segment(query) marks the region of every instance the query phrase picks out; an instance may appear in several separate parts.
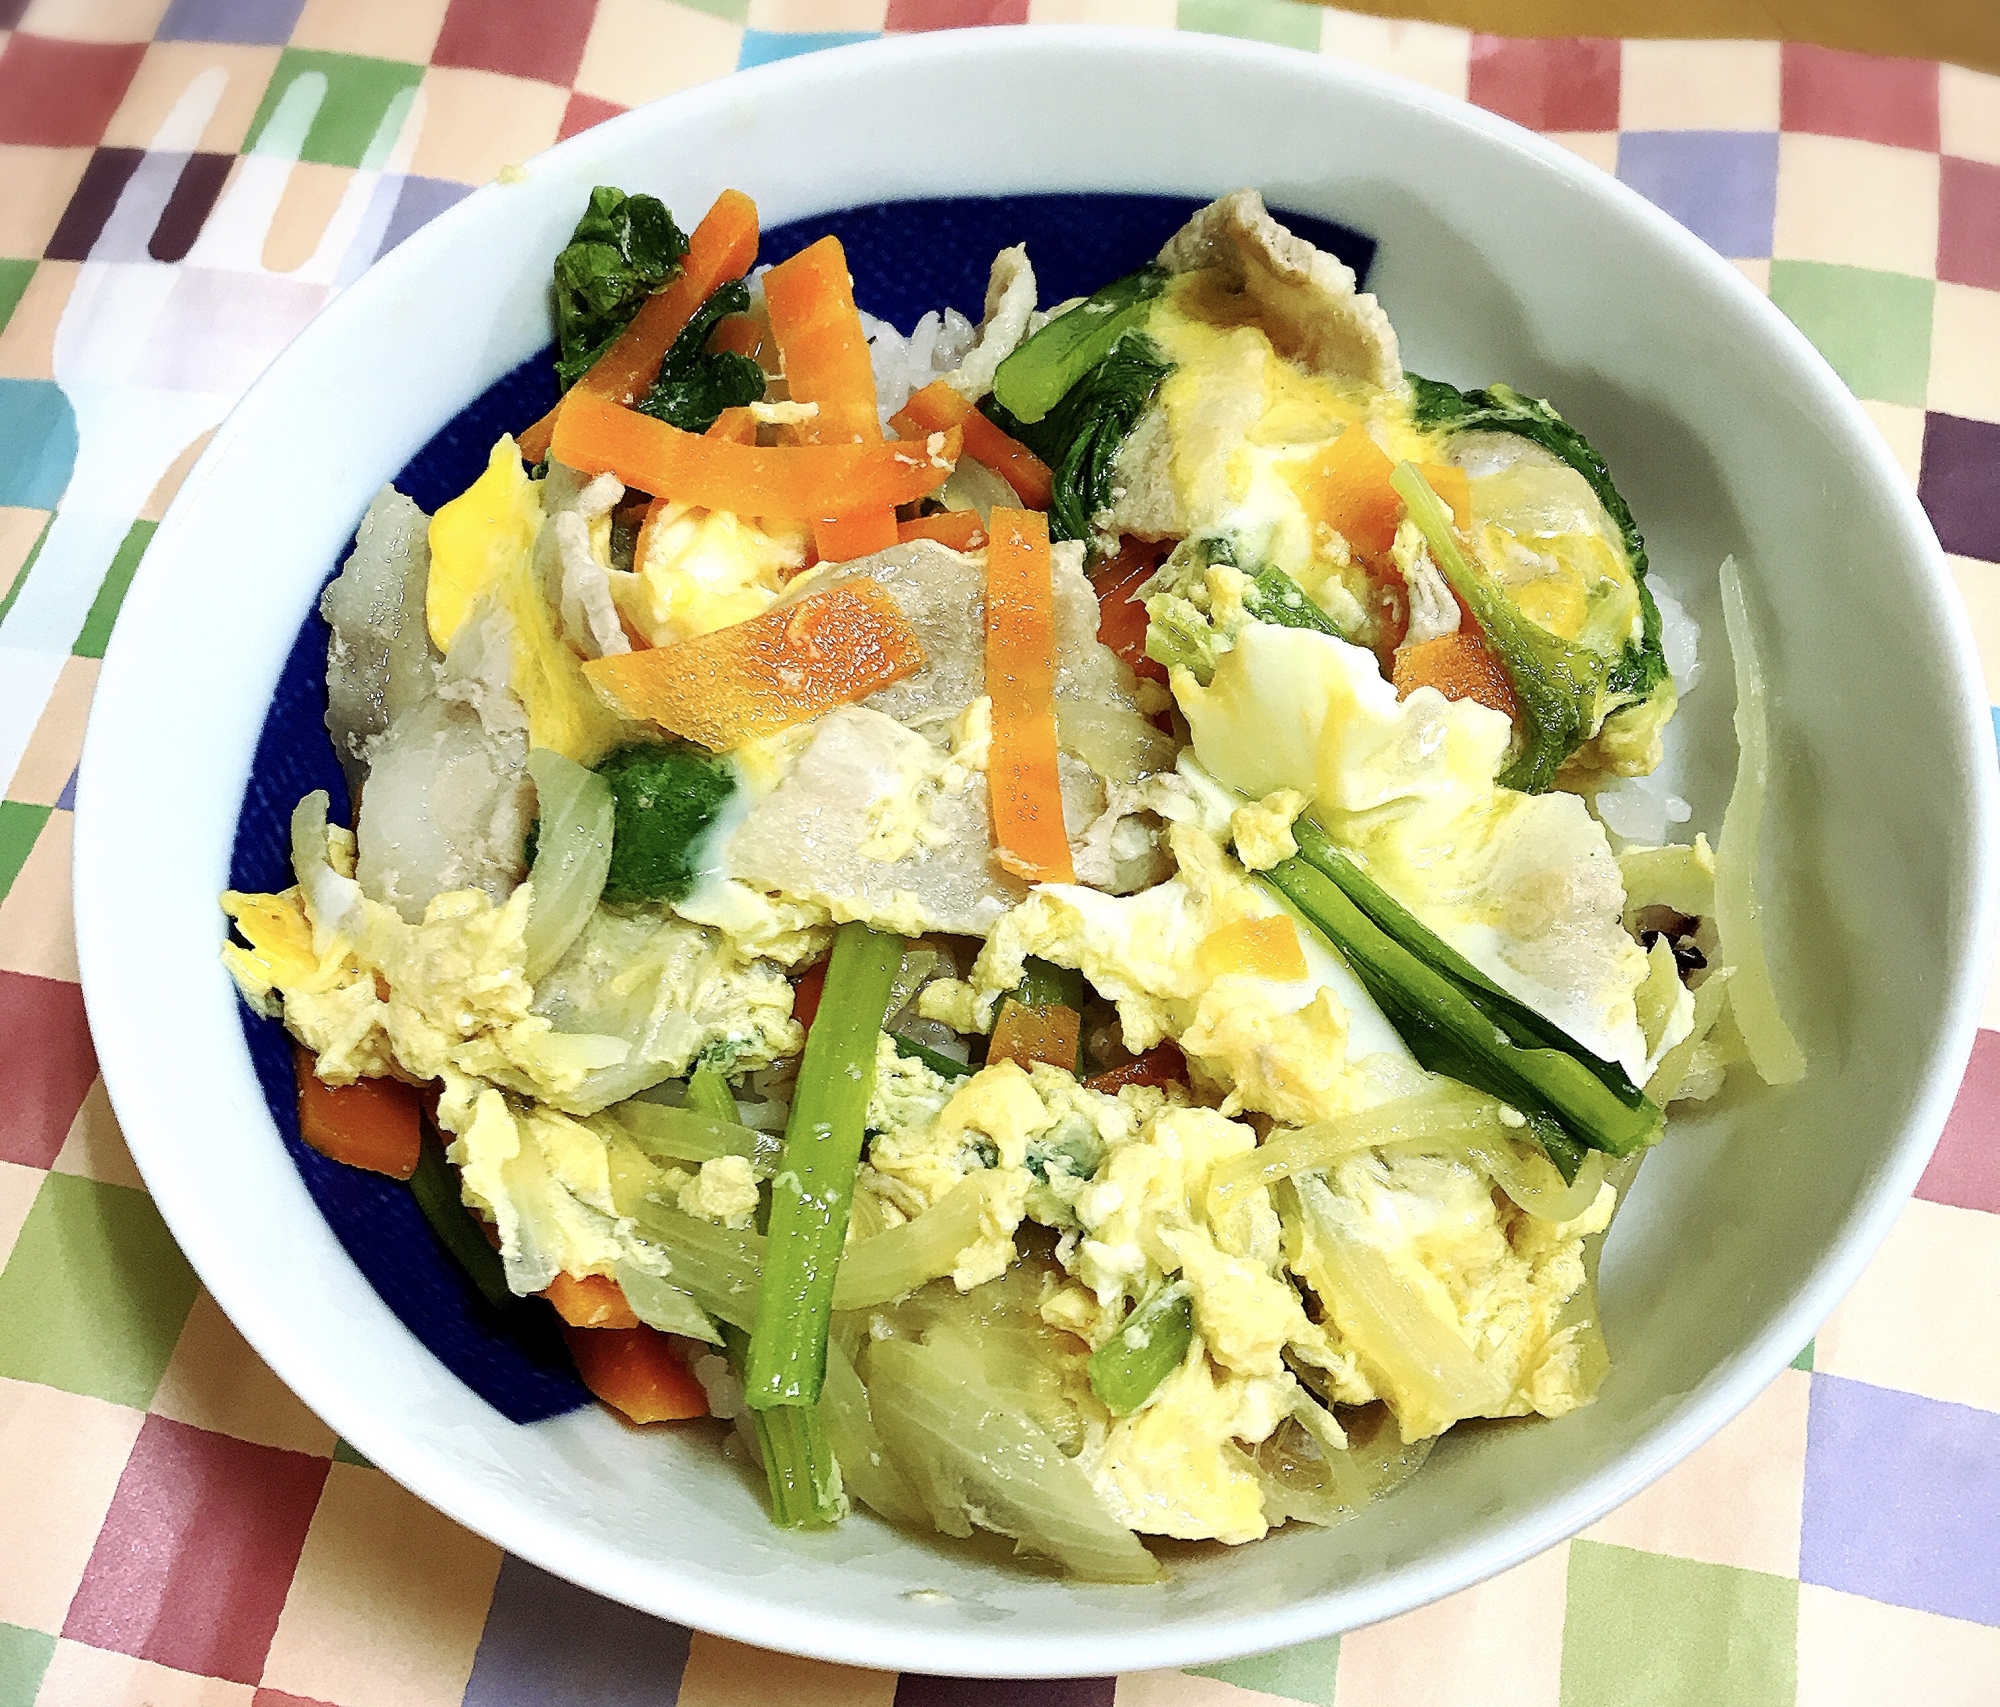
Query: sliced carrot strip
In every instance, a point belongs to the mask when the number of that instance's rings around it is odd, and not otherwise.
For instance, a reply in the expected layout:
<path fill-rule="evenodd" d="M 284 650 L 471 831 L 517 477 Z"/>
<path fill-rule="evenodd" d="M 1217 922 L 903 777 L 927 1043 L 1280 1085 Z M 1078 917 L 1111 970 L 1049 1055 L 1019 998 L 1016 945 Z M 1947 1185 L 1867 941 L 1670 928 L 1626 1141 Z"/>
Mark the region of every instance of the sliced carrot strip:
<path fill-rule="evenodd" d="M 987 1065 L 1010 1059 L 1025 1068 L 1038 1061 L 1054 1065 L 1074 1074 L 1079 1058 L 1081 1015 L 1076 1009 L 1061 1005 L 1032 1006 L 1010 999 L 1004 1001 L 988 1048 Z"/>
<path fill-rule="evenodd" d="M 792 400 L 817 404 L 818 415 L 800 428 L 801 443 L 820 445 L 871 445 L 881 442 L 877 387 L 842 243 L 831 234 L 771 269 L 764 279 L 767 310 Z M 823 561 L 846 561 L 896 544 L 893 507 L 866 501 L 846 505 L 831 519 L 814 518 L 815 543 Z"/>
<path fill-rule="evenodd" d="M 920 669 L 926 660 L 916 632 L 892 597 L 874 580 L 863 577 L 711 633 L 672 645 L 585 662 L 584 674 L 603 697 L 629 718 L 653 720 L 674 734 L 720 752 L 862 698 Z"/>
<path fill-rule="evenodd" d="M 891 422 L 905 438 L 915 439 L 956 426 L 964 433 L 965 454 L 1000 474 L 1027 508 L 1046 510 L 1052 499 L 1052 475 L 1047 465 L 1030 449 L 1001 430 L 945 380 L 940 378 L 913 394 Z"/>
<path fill-rule="evenodd" d="M 757 442 L 758 422 L 749 407 L 730 407 L 721 411 L 704 436 L 717 441 L 754 446 Z"/>
<path fill-rule="evenodd" d="M 329 1086 L 316 1075 L 314 1053 L 294 1043 L 300 1129 L 305 1142 L 330 1159 L 401 1180 L 414 1174 L 420 1151 L 420 1094 L 415 1087 L 387 1078 L 366 1078 L 345 1086 Z"/>
<path fill-rule="evenodd" d="M 853 513 L 857 501 L 889 508 L 924 497 L 943 483 L 960 451 L 959 434 L 947 433 L 934 456 L 927 447 L 897 444 L 759 447 L 691 434 L 574 388 L 560 408 L 552 450 L 558 461 L 588 476 L 610 471 L 627 485 L 652 494 L 748 516 L 818 519 Z"/>
<path fill-rule="evenodd" d="M 962 552 L 981 550 L 987 545 L 989 533 L 974 509 L 943 512 L 897 523 L 898 543 L 907 543 L 916 539 L 934 540 Z"/>
<path fill-rule="evenodd" d="M 682 1420 L 708 1415 L 707 1396 L 666 1335 L 644 1325 L 622 1328 L 564 1328 L 564 1338 L 581 1379 L 594 1395 L 636 1423 Z"/>
<path fill-rule="evenodd" d="M 1392 680 L 1399 698 L 1404 698 L 1421 686 L 1433 687 L 1449 700 L 1473 699 L 1518 721 L 1518 708 L 1507 673 L 1478 633 L 1465 624 L 1455 632 L 1399 649 L 1394 656 Z"/>
<path fill-rule="evenodd" d="M 1196 958 L 1200 970 L 1208 976 L 1247 975 L 1291 983 L 1307 977 L 1308 967 L 1291 918 L 1278 914 L 1263 917 L 1239 919 L 1208 934 L 1198 946 Z"/>
<path fill-rule="evenodd" d="M 718 285 L 743 276 L 754 263 L 760 236 L 756 203 L 741 191 L 724 190 L 691 234 L 681 274 L 671 283 L 646 299 L 629 324 L 573 386 L 622 404 L 634 400 L 651 387 L 667 349 Z M 540 462 L 550 449 L 557 411 L 552 410 L 518 439 L 524 460 L 531 467 Z"/>
<path fill-rule="evenodd" d="M 1003 867 L 1030 881 L 1073 883 L 1074 874 L 1060 796 L 1054 692 L 1056 637 L 1051 555 L 1045 514 L 997 507 L 991 513 L 985 610 L 985 675 L 992 706 L 992 738 L 987 774 L 996 856 Z"/>
<path fill-rule="evenodd" d="M 1465 469 L 1456 465 L 1424 463 L 1418 466 L 1426 483 L 1452 513 L 1455 526 L 1463 530 L 1471 525 L 1472 513 L 1469 475 Z"/>
<path fill-rule="evenodd" d="M 1171 548 L 1171 541 L 1152 542 L 1129 540 L 1116 555 L 1099 563 L 1089 574 L 1099 602 L 1098 638 L 1140 676 L 1167 681 L 1167 669 L 1146 655 L 1145 646 L 1149 615 L 1134 594 L 1150 579 Z"/>
<path fill-rule="evenodd" d="M 1163 1086 L 1188 1083 L 1186 1063 L 1178 1047 L 1169 1041 L 1164 1041 L 1153 1049 L 1121 1066 L 1093 1076 L 1083 1082 L 1087 1088 L 1112 1095 L 1125 1086 Z"/>
<path fill-rule="evenodd" d="M 1403 503 L 1389 483 L 1394 464 L 1359 424 L 1346 429 L 1332 444 L 1286 474 L 1311 518 L 1335 528 L 1353 549 L 1366 555 L 1388 552 L 1403 514 Z"/>
<path fill-rule="evenodd" d="M 615 1279 L 604 1275 L 576 1276 L 560 1272 L 543 1293 L 566 1324 L 578 1328 L 605 1329 L 625 1329 L 641 1325 Z"/>

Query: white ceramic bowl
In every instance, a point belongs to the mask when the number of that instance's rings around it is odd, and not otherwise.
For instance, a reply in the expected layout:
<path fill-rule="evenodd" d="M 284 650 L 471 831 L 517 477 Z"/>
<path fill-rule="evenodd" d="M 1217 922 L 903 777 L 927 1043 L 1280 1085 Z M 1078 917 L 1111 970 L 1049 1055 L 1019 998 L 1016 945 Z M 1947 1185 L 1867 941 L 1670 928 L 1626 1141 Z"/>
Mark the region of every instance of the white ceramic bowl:
<path fill-rule="evenodd" d="M 304 332 L 227 420 L 151 544 L 105 664 L 78 789 L 77 930 L 88 1007 L 111 1096 L 158 1205 L 214 1296 L 285 1381 L 376 1464 L 450 1515 L 542 1566 L 611 1597 L 740 1640 L 863 1665 L 957 1674 L 1085 1674 L 1195 1663 L 1304 1640 L 1392 1615 L 1528 1558 L 1629 1497 L 1716 1430 L 1787 1364 L 1860 1271 L 1923 1168 L 1967 1057 L 1987 955 L 1993 754 L 1981 678 L 1932 532 L 1876 433 L 1825 364 L 1725 261 L 1600 171 L 1502 121 L 1383 76 L 1307 56 L 1192 34 L 1009 30 L 887 40 L 733 76 L 600 126 L 535 162 L 522 183 L 484 188 L 392 253 Z M 593 1408 L 528 1428 L 506 1423 L 451 1377 L 393 1318 L 333 1239 L 281 1147 L 251 1071 L 219 948 L 217 907 L 250 757 L 281 659 L 370 493 L 463 404 L 547 339 L 546 270 L 593 182 L 653 190 L 686 215 L 732 184 L 753 193 L 770 223 L 887 197 L 1051 189 L 1217 192 L 1254 183 L 1276 204 L 1341 220 L 1381 240 L 1372 278 L 1415 369 L 1470 384 L 1498 377 L 1556 401 L 1610 459 L 1664 578 L 1704 624 L 1710 673 L 1675 725 L 1678 786 L 1713 833 L 1734 763 L 1715 571 L 1726 552 L 1741 557 L 1768 642 L 1780 760 L 1766 838 L 1774 958 L 1813 1069 L 1784 1094 L 1738 1087 L 1705 1115 L 1676 1120 L 1609 1243 L 1602 1298 L 1616 1365 L 1596 1404 L 1560 1422 L 1456 1432 L 1412 1484 L 1346 1527 L 1183 1553 L 1160 1588 L 1070 1587 L 856 1518 L 827 1536 L 783 1535 L 706 1439 L 626 1430 Z"/>

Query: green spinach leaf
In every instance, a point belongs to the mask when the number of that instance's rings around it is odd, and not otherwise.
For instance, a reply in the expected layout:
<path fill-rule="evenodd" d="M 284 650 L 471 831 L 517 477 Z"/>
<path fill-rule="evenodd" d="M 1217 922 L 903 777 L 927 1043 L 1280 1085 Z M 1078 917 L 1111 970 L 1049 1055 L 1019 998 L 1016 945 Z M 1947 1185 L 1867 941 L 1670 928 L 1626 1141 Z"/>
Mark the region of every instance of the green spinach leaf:
<path fill-rule="evenodd" d="M 588 206 L 553 268 L 558 381 L 566 392 L 631 320 L 647 296 L 678 278 L 689 242 L 663 203 L 651 195 L 627 193 L 610 185 L 593 188 Z"/>
<path fill-rule="evenodd" d="M 656 381 L 637 407 L 641 412 L 693 434 L 706 432 L 725 408 L 746 406 L 765 397 L 766 377 L 758 363 L 746 355 L 725 351 L 708 351 L 705 347 L 719 321 L 727 315 L 745 313 L 750 305 L 748 285 L 741 279 L 721 284 L 699 308 L 663 358 Z"/>

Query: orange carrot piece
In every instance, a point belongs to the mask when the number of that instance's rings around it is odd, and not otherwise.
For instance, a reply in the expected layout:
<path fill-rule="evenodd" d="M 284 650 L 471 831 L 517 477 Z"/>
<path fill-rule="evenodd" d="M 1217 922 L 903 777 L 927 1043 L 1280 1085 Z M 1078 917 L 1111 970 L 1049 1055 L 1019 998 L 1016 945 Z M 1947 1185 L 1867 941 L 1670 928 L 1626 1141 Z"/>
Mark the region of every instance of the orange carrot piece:
<path fill-rule="evenodd" d="M 914 393 L 891 422 L 906 439 L 922 439 L 930 433 L 957 427 L 964 433 L 965 454 L 1003 476 L 1026 508 L 1046 510 L 1052 499 L 1052 475 L 1047 465 L 1030 449 L 1001 430 L 943 378 Z"/>
<path fill-rule="evenodd" d="M 1355 551 L 1372 556 L 1389 550 L 1403 514 L 1403 503 L 1389 483 L 1394 464 L 1359 424 L 1348 427 L 1332 444 L 1287 474 L 1305 509 L 1314 520 L 1334 527 Z"/>
<path fill-rule="evenodd" d="M 624 1328 L 564 1328 L 564 1338 L 581 1379 L 594 1395 L 636 1423 L 682 1420 L 708 1415 L 707 1396 L 666 1335 L 643 1324 Z"/>
<path fill-rule="evenodd" d="M 1433 687 L 1449 700 L 1472 699 L 1517 720 L 1518 708 L 1508 675 L 1478 633 L 1465 624 L 1454 632 L 1396 651 L 1391 678 L 1399 698 L 1405 698 L 1419 687 Z"/>
<path fill-rule="evenodd" d="M 1085 1087 L 1110 1095 L 1127 1086 L 1153 1086 L 1186 1085 L 1188 1078 L 1185 1060 L 1177 1046 L 1170 1041 L 1165 1041 L 1128 1063 L 1095 1075 L 1084 1081 Z"/>
<path fill-rule="evenodd" d="M 721 411 L 704 436 L 722 442 L 754 446 L 757 442 L 758 421 L 749 407 L 729 407 Z"/>
<path fill-rule="evenodd" d="M 1472 518 L 1472 511 L 1469 475 L 1465 469 L 1456 465 L 1424 463 L 1418 466 L 1426 483 L 1452 513 L 1454 525 L 1460 529 L 1469 528 Z"/>
<path fill-rule="evenodd" d="M 1025 1068 L 1038 1061 L 1054 1065 L 1074 1074 L 1079 1058 L 1081 1015 L 1076 1009 L 1061 1005 L 1033 1006 L 1010 999 L 1004 1001 L 988 1047 L 987 1065 L 1010 1059 Z"/>
<path fill-rule="evenodd" d="M 574 1328 L 605 1329 L 625 1329 L 639 1326 L 639 1320 L 615 1279 L 597 1274 L 578 1276 L 563 1272 L 542 1293 L 565 1323 Z"/>
<path fill-rule="evenodd" d="M 975 510 L 956 510 L 939 513 L 897 523 L 898 543 L 906 543 L 918 539 L 934 540 L 964 553 L 983 549 L 988 543 L 988 531 Z"/>
<path fill-rule="evenodd" d="M 574 388 L 559 410 L 552 450 L 558 461 L 588 476 L 608 471 L 638 490 L 740 515 L 817 520 L 854 512 L 856 505 L 879 505 L 886 510 L 925 496 L 944 482 L 960 449 L 959 434 L 947 434 L 937 456 L 928 455 L 927 447 L 895 444 L 762 447 L 688 433 Z"/>
<path fill-rule="evenodd" d="M 862 698 L 922 668 L 925 658 L 916 632 L 892 597 L 876 581 L 864 577 L 685 642 L 585 662 L 583 672 L 602 697 L 631 719 L 651 719 L 674 734 L 721 752 Z"/>
<path fill-rule="evenodd" d="M 1098 638 L 1140 676 L 1167 681 L 1167 669 L 1146 655 L 1145 646 L 1149 616 L 1143 604 L 1134 596 L 1167 556 L 1171 542 L 1127 541 L 1118 554 L 1102 561 L 1089 573 L 1099 604 Z"/>
<path fill-rule="evenodd" d="M 760 362 L 768 332 L 767 324 L 761 317 L 749 314 L 735 314 L 724 317 L 717 325 L 709 343 L 709 349 L 745 355 Z"/>
<path fill-rule="evenodd" d="M 1307 977 L 1308 969 L 1296 930 L 1288 915 L 1277 914 L 1261 917 L 1239 919 L 1208 934 L 1197 947 L 1197 965 L 1207 976 L 1247 975 L 1291 983 Z"/>
<path fill-rule="evenodd" d="M 717 286 L 743 276 L 755 261 L 760 236 L 757 207 L 742 191 L 724 190 L 691 234 L 681 273 L 673 282 L 647 298 L 629 324 L 573 386 L 622 404 L 650 389 L 668 348 Z M 525 463 L 532 468 L 548 453 L 557 411 L 552 410 L 518 439 Z"/>
<path fill-rule="evenodd" d="M 317 1076 L 312 1052 L 294 1043 L 300 1130 L 305 1142 L 332 1160 L 406 1181 L 414 1172 L 421 1152 L 420 1093 L 415 1087 L 388 1078 L 366 1078 L 345 1086 L 329 1086 Z"/>
<path fill-rule="evenodd" d="M 801 426 L 801 443 L 816 445 L 871 445 L 881 442 L 877 387 L 842 244 L 831 234 L 771 269 L 764 279 L 767 310 L 792 400 L 817 404 L 817 416 Z M 894 507 L 864 501 L 846 505 L 830 518 L 814 517 L 815 542 L 823 561 L 846 561 L 896 544 Z"/>
<path fill-rule="evenodd" d="M 1051 555 L 1045 514 L 995 507 L 991 513 L 985 610 L 985 682 L 992 701 L 992 737 L 987 777 L 996 856 L 1003 867 L 1030 881 L 1073 883 L 1074 873 L 1063 813 L 1057 766 L 1058 748 L 1054 694 L 1056 636 Z"/>

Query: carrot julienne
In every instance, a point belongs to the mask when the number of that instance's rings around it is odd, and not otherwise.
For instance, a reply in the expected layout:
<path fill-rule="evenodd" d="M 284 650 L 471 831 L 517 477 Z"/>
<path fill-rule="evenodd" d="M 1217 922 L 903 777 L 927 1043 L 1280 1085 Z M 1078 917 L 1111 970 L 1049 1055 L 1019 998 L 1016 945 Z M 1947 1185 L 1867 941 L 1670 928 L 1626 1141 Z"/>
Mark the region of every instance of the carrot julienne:
<path fill-rule="evenodd" d="M 764 279 L 767 310 L 792 401 L 815 403 L 818 414 L 799 429 L 802 443 L 809 445 L 873 445 L 882 441 L 873 368 L 842 244 L 831 234 L 771 269 Z M 823 560 L 846 561 L 896 544 L 894 506 L 866 500 L 845 507 L 829 518 L 814 517 L 815 543 Z"/>
<path fill-rule="evenodd" d="M 328 1085 L 317 1076 L 313 1052 L 294 1044 L 300 1131 L 304 1141 L 329 1159 L 405 1181 L 417 1168 L 421 1143 L 419 1092 L 412 1086 L 389 1078 L 365 1078 L 343 1086 Z"/>
<path fill-rule="evenodd" d="M 818 520 L 851 513 L 857 500 L 889 510 L 927 495 L 945 481 L 960 450 L 959 434 L 946 433 L 937 446 L 894 443 L 765 447 L 688 433 L 590 394 L 573 389 L 560 408 L 551 449 L 556 460 L 588 476 L 609 471 L 627 485 L 655 495 L 748 516 Z"/>
<path fill-rule="evenodd" d="M 623 1329 L 639 1326 L 639 1320 L 615 1279 L 599 1274 L 578 1276 L 561 1271 L 543 1293 L 563 1321 L 572 1328 Z"/>
<path fill-rule="evenodd" d="M 987 774 L 996 856 L 1003 867 L 1030 881 L 1073 883 L 1074 873 L 1060 794 L 1054 693 L 1056 640 L 1052 565 L 1046 515 L 998 507 L 991 513 L 985 612 L 986 687 L 992 702 L 992 740 Z"/>
<path fill-rule="evenodd" d="M 579 1328 L 566 1325 L 563 1336 L 582 1381 L 595 1396 L 636 1423 L 682 1420 L 708 1415 L 706 1394 L 665 1334 L 641 1324 L 630 1327 Z"/>
<path fill-rule="evenodd" d="M 757 617 L 672 645 L 609 656 L 584 663 L 583 672 L 597 692 L 629 718 L 653 720 L 674 734 L 720 752 L 862 698 L 922 668 L 925 658 L 914 628 L 881 584 L 864 577 L 769 610 Z"/>
<path fill-rule="evenodd" d="M 921 539 L 934 540 L 962 553 L 984 549 L 990 535 L 975 510 L 953 510 L 900 522 L 897 529 L 899 544 Z"/>
<path fill-rule="evenodd" d="M 760 239 L 758 211 L 753 200 L 736 189 L 725 189 L 692 233 L 679 277 L 646 300 L 628 325 L 573 387 L 625 404 L 644 394 L 652 383 L 668 348 L 718 286 L 745 275 L 754 263 Z M 552 410 L 519 437 L 523 460 L 531 467 L 540 462 L 549 450 L 558 410 Z"/>
<path fill-rule="evenodd" d="M 905 438 L 921 438 L 930 433 L 956 427 L 964 433 L 965 454 L 1001 475 L 1028 509 L 1047 510 L 1052 498 L 1052 475 L 1047 465 L 1029 448 L 1002 431 L 947 381 L 940 378 L 913 394 L 891 422 Z"/>

